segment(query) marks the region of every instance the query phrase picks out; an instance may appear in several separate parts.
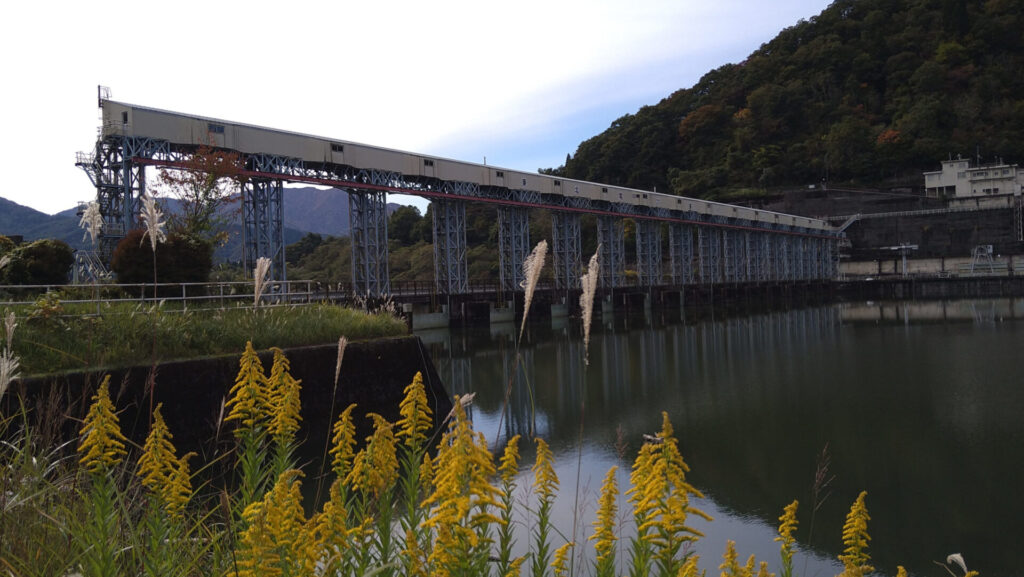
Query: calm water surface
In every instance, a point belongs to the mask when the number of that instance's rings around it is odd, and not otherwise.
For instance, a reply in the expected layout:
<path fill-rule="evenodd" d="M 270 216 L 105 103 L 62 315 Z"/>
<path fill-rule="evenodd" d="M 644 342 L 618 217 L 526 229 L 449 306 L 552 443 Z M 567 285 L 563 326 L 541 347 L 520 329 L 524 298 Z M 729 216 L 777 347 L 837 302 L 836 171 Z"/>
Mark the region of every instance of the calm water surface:
<path fill-rule="evenodd" d="M 589 536 L 599 488 L 609 467 L 619 465 L 619 488 L 628 486 L 629 469 L 644 434 L 659 430 L 662 410 L 671 418 L 684 457 L 692 469 L 689 480 L 707 496 L 695 504 L 715 519 L 693 522 L 706 535 L 695 547 L 708 574 L 717 574 L 727 538 L 736 541 L 741 560 L 752 554 L 778 572 L 778 544 L 772 541 L 783 506 L 800 499 L 797 573 L 805 577 L 830 576 L 840 572 L 841 530 L 846 511 L 861 490 L 868 491 L 872 561 L 881 573 L 895 575 L 898 563 L 917 575 L 945 575 L 933 562 L 959 551 L 982 576 L 1000 577 L 1019 573 L 1024 535 L 1024 300 L 914 303 L 860 303 L 687 322 L 663 317 L 594 319 L 587 368 L 579 320 L 529 325 L 517 358 L 513 342 L 519 326 L 418 333 L 429 346 L 441 376 L 452 394 L 476 393 L 472 417 L 500 452 L 505 438 L 534 430 L 551 443 L 561 484 L 556 523 L 566 536 L 571 535 L 577 473 L 580 479 L 580 542 Z M 826 447 L 831 460 L 827 496 L 811 522 L 813 481 L 819 456 Z M 525 445 L 519 486 L 531 484 L 532 449 Z M 499 419 L 504 388 L 512 381 L 508 416 Z M 582 449 L 578 441 L 583 418 Z"/>

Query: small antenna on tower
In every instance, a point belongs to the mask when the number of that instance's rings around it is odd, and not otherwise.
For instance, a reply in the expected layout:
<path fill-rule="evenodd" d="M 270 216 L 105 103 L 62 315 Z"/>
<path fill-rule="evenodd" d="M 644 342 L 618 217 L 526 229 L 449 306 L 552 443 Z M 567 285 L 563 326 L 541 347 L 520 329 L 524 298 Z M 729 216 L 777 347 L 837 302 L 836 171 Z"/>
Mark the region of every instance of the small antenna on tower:
<path fill-rule="evenodd" d="M 109 87 L 105 87 L 101 85 L 97 85 L 98 107 L 102 107 L 104 101 L 111 99 L 111 91 Z"/>

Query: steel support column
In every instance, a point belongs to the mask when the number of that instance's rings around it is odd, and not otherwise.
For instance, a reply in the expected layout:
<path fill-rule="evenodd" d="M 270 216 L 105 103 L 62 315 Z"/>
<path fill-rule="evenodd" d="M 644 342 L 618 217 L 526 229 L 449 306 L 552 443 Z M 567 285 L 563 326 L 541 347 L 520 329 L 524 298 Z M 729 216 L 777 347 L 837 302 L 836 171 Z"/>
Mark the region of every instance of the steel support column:
<path fill-rule="evenodd" d="M 672 285 L 677 286 L 683 286 L 694 283 L 693 267 L 693 226 L 673 223 L 669 227 L 669 239 Z"/>
<path fill-rule="evenodd" d="M 760 247 L 759 252 L 759 270 L 757 280 L 761 282 L 766 282 L 772 280 L 772 246 L 770 233 L 761 231 L 758 235 L 758 243 Z"/>
<path fill-rule="evenodd" d="M 86 172 L 97 191 L 97 201 L 103 221 L 98 243 L 98 250 L 103 261 L 108 264 L 115 248 L 127 232 L 138 225 L 138 199 L 146 193 L 145 164 L 135 163 L 135 159 L 148 159 L 158 154 L 166 153 L 168 149 L 167 141 L 126 136 L 111 136 L 97 142 L 93 154 L 78 153 L 75 164 Z"/>
<path fill-rule="evenodd" d="M 521 291 L 524 277 L 522 265 L 529 254 L 530 248 L 528 213 L 528 209 L 521 207 L 514 207 L 500 206 L 497 210 L 498 222 L 500 278 L 502 289 L 510 292 Z"/>
<path fill-rule="evenodd" d="M 640 219 L 636 221 L 636 234 L 637 268 L 639 285 L 648 287 L 662 285 L 661 233 L 660 222 Z"/>
<path fill-rule="evenodd" d="M 600 246 L 600 252 L 599 259 L 601 263 L 599 285 L 605 287 L 617 288 L 623 286 L 624 254 L 623 220 L 621 217 L 600 215 L 597 219 L 597 239 Z"/>
<path fill-rule="evenodd" d="M 701 251 L 701 283 L 710 284 L 718 283 L 722 281 L 721 256 L 722 234 L 722 230 L 716 227 L 698 227 L 698 241 Z"/>
<path fill-rule="evenodd" d="M 775 234 L 772 240 L 773 255 L 772 281 L 779 282 L 790 280 L 788 276 L 788 252 L 787 235 Z"/>
<path fill-rule="evenodd" d="M 723 279 L 725 283 L 731 283 L 736 282 L 735 258 L 736 246 L 735 231 L 728 229 L 722 229 L 721 235 L 723 270 Z"/>
<path fill-rule="evenodd" d="M 269 278 L 275 280 L 286 280 L 286 273 L 283 234 L 283 181 L 279 179 L 252 178 L 243 183 L 242 194 L 243 228 L 243 266 L 247 275 L 252 274 L 252 270 L 258 258 L 264 257 L 269 259 L 271 264 Z"/>
<path fill-rule="evenodd" d="M 574 213 L 552 211 L 553 260 L 556 288 L 562 290 L 579 289 L 579 276 L 582 272 L 581 257 L 580 214 Z"/>
<path fill-rule="evenodd" d="M 379 297 L 390 293 L 387 234 L 386 193 L 376 191 L 359 191 L 349 190 L 349 197 L 353 292 L 359 296 Z"/>
<path fill-rule="evenodd" d="M 466 251 L 466 227 L 465 202 L 457 200 L 433 200 L 432 205 L 435 272 L 435 281 L 438 292 L 445 294 L 463 294 L 468 292 L 468 277 Z"/>

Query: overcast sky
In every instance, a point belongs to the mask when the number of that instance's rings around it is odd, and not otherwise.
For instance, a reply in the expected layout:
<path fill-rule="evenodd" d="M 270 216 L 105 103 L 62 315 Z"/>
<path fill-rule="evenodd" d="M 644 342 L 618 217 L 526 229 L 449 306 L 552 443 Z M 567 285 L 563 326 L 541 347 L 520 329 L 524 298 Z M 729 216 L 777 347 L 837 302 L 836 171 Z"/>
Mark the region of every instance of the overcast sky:
<path fill-rule="evenodd" d="M 529 171 L 559 166 L 580 142 L 605 130 L 614 119 L 696 83 L 703 74 L 723 64 L 740 61 L 783 29 L 824 10 L 827 0 L 605 0 L 425 1 L 233 2 L 177 0 L 173 2 L 97 2 L 11 2 L 4 7 L 0 31 L 0 68 L 4 117 L 0 154 L 4 175 L 0 196 L 51 214 L 96 197 L 86 174 L 74 166 L 75 152 L 92 150 L 98 124 L 96 85 L 109 86 L 116 101 L 458 159 Z"/>

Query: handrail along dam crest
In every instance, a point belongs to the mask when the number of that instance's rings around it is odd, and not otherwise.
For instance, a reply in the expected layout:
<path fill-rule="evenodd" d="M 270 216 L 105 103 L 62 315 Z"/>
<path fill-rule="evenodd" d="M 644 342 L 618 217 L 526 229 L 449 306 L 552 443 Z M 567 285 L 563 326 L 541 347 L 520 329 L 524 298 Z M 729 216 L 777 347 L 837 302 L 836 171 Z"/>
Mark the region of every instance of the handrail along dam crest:
<path fill-rule="evenodd" d="M 286 278 L 282 215 L 285 181 L 332 186 L 349 192 L 353 290 L 358 294 L 377 296 L 389 294 L 386 193 L 400 193 L 428 198 L 432 203 L 436 291 L 456 296 L 468 291 L 465 206 L 469 202 L 492 204 L 497 210 L 501 287 L 508 292 L 520 290 L 521 264 L 530 251 L 528 219 L 529 209 L 550 209 L 552 216 L 552 248 L 555 284 L 560 289 L 577 289 L 582 266 L 580 216 L 595 214 L 602 261 L 600 285 L 611 288 L 625 285 L 623 218 L 636 220 L 637 279 L 640 286 L 803 281 L 833 279 L 838 271 L 838 243 L 842 232 L 821 220 L 647 191 L 519 171 L 115 102 L 101 96 L 102 124 L 93 153 L 79 153 L 76 164 L 84 169 L 95 186 L 103 224 L 99 250 L 109 260 L 115 246 L 137 222 L 139 197 L 146 193 L 145 166 L 183 167 L 199 146 L 207 145 L 239 152 L 244 159 L 243 184 L 244 258 L 247 270 L 258 257 L 270 258 L 272 279 Z M 667 225 L 670 270 L 662 271 L 662 224 Z"/>

